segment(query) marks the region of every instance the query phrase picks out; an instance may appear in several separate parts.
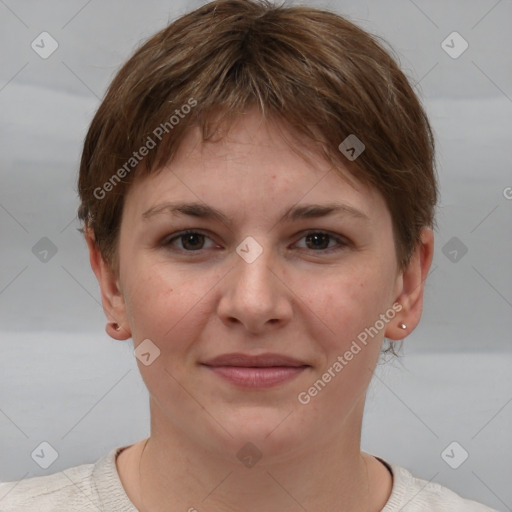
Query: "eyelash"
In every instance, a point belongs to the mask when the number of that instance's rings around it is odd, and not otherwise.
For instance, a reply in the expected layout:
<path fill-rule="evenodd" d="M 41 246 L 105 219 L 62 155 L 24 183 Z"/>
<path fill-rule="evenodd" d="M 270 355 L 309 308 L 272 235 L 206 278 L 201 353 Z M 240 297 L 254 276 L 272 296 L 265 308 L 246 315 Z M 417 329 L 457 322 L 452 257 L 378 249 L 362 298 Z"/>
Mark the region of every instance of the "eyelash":
<path fill-rule="evenodd" d="M 335 241 L 338 245 L 334 247 L 330 247 L 326 249 L 314 249 L 301 248 L 299 249 L 315 253 L 329 253 L 341 250 L 350 245 L 349 242 L 343 238 L 322 230 L 310 230 L 303 234 L 300 241 L 310 235 L 317 234 L 327 235 L 330 239 Z M 205 249 L 190 250 L 179 248 L 171 248 L 172 244 L 174 241 L 191 234 L 196 234 L 201 235 L 209 239 L 210 238 L 207 234 L 200 230 L 188 229 L 168 237 L 163 241 L 163 245 L 170 250 L 177 252 L 192 254 L 196 253 L 201 254 Z"/>

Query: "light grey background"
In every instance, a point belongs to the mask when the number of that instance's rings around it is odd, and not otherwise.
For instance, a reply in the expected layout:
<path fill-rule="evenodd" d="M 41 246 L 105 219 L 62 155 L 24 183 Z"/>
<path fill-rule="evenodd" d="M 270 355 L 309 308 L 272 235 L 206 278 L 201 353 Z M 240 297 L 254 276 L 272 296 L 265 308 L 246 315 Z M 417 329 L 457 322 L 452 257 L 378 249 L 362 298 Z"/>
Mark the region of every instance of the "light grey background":
<path fill-rule="evenodd" d="M 83 137 L 103 94 L 117 69 L 143 40 L 181 14 L 204 3 L 179 1 L 0 1 L 0 481 L 53 473 L 70 466 L 95 461 L 112 447 L 131 443 L 149 434 L 148 397 L 133 357 L 131 341 L 117 343 L 106 336 L 100 295 L 76 221 L 76 178 Z M 363 431 L 363 449 L 410 469 L 416 476 L 441 483 L 461 494 L 504 511 L 512 509 L 512 426 L 512 257 L 512 53 L 512 0 L 433 1 L 405 0 L 358 2 L 360 1 L 302 2 L 333 9 L 389 42 L 422 99 L 436 133 L 441 194 L 434 261 L 426 288 L 423 321 L 405 341 L 403 360 L 380 365 L 369 392 Z M 42 441 L 50 442 L 60 456 L 47 470 L 40 468 L 30 455 Z M 469 453 L 469 458 L 455 471 L 439 455 L 454 440 Z M 42 59 L 30 46 L 46 30 L 60 45 L 48 59 Z M 455 30 L 470 44 L 467 50 L 455 60 L 440 45 Z M 58 252 L 44 263 L 32 250 L 43 236 L 51 240 Z M 445 256 L 457 244 L 458 262 Z"/>

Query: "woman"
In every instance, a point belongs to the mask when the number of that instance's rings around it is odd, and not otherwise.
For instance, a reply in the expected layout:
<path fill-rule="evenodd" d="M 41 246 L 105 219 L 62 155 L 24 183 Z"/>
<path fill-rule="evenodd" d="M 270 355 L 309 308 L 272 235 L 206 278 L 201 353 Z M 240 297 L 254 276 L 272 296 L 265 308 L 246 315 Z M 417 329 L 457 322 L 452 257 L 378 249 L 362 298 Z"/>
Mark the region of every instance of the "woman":
<path fill-rule="evenodd" d="M 1 502 L 2 510 L 73 511 L 97 510 L 157 512 L 166 510 L 265 511 L 488 511 L 492 509 L 461 497 L 443 486 L 414 478 L 406 469 L 361 451 L 360 438 L 366 392 L 385 339 L 400 340 L 414 330 L 421 318 L 424 284 L 432 260 L 437 186 L 433 163 L 434 145 L 428 121 L 416 96 L 394 61 L 370 35 L 333 13 L 303 7 L 285 8 L 250 0 L 218 0 L 180 18 L 143 45 L 117 74 L 91 125 L 85 141 L 79 177 L 80 209 L 92 267 L 100 286 L 109 335 L 118 340 L 133 339 L 140 372 L 150 394 L 151 432 L 149 439 L 113 450 L 95 464 L 82 465 L 53 475 L 20 481 Z"/>

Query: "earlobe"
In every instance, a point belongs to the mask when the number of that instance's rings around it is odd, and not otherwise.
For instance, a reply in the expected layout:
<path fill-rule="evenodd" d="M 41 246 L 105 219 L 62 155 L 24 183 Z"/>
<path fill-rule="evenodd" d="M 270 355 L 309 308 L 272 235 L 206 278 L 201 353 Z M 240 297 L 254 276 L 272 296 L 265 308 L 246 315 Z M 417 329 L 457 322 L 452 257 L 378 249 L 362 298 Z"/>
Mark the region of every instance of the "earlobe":
<path fill-rule="evenodd" d="M 434 236 L 433 231 L 429 228 L 423 228 L 421 235 L 421 240 L 414 252 L 410 260 L 409 264 L 400 277 L 401 281 L 401 288 L 395 301 L 401 304 L 402 308 L 396 317 L 396 323 L 388 325 L 385 334 L 387 338 L 395 340 L 402 339 L 416 328 L 420 320 L 422 312 L 425 281 L 433 259 L 434 241 Z"/>
<path fill-rule="evenodd" d="M 125 340 L 131 337 L 131 333 L 122 327 L 116 322 L 107 322 L 105 329 L 106 333 L 112 338 L 118 340 Z"/>
<path fill-rule="evenodd" d="M 95 240 L 94 234 L 90 228 L 86 228 L 85 232 L 85 236 L 89 251 L 89 256 L 91 267 L 98 281 L 100 288 L 104 313 L 109 321 L 105 328 L 106 332 L 113 338 L 119 340 L 124 340 L 131 337 L 131 332 L 127 326 L 126 311 L 124 302 L 124 298 L 118 286 L 117 278 L 103 258 Z"/>

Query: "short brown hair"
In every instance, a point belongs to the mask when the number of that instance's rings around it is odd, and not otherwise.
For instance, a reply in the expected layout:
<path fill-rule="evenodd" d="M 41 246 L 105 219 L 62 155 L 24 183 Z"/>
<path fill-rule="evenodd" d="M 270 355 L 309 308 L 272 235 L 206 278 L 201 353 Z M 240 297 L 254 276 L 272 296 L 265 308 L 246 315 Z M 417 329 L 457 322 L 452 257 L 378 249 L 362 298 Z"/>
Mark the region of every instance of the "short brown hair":
<path fill-rule="evenodd" d="M 264 118 L 276 117 L 316 148 L 335 166 L 342 163 L 358 181 L 374 187 L 382 194 L 391 213 L 397 259 L 400 268 L 404 269 L 420 240 L 421 228 L 434 226 L 437 195 L 433 135 L 426 115 L 410 84 L 391 55 L 376 38 L 337 14 L 313 8 L 277 6 L 266 0 L 215 0 L 179 18 L 152 37 L 127 61 L 114 78 L 92 122 L 84 143 L 78 185 L 81 202 L 78 215 L 93 234 L 104 259 L 117 271 L 117 244 L 125 194 L 135 178 L 158 171 L 175 153 L 186 132 L 193 126 L 201 126 L 204 141 L 211 137 L 210 123 L 231 121 L 250 107 L 257 106 Z M 366 145 L 363 153 L 353 162 L 337 148 L 350 135 L 355 135 Z"/>

